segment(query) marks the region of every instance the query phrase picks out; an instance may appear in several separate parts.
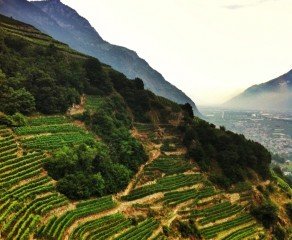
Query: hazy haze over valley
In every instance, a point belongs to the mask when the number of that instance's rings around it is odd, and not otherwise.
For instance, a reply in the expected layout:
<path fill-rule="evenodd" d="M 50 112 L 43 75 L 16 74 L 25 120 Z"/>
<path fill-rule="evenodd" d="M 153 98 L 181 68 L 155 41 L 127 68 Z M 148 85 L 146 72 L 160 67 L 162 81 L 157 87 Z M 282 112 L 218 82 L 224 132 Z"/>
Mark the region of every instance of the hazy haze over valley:
<path fill-rule="evenodd" d="M 223 1 L 210 0 L 206 1 L 192 0 L 162 0 L 158 1 L 150 0 L 135 1 L 131 0 L 98 0 L 94 1 L 86 0 L 63 0 L 62 2 L 72 7 L 89 20 L 103 38 L 115 44 L 124 46 L 134 50 L 151 65 L 164 75 L 167 80 L 181 89 L 199 105 L 215 105 L 223 103 L 253 85 L 265 82 L 279 76 L 292 68 L 292 51 L 291 47 L 292 33 L 291 20 L 292 2 L 288 0 L 274 0 L 256 1 L 240 0 L 235 2 L 227 0 Z"/>

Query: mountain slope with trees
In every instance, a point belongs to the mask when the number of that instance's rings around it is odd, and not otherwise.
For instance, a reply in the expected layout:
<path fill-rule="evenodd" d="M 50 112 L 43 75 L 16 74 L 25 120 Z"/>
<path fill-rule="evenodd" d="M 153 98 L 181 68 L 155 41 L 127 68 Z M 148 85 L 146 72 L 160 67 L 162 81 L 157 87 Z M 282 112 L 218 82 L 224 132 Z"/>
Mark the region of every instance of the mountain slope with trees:
<path fill-rule="evenodd" d="M 29 2 L 26 0 L 2 0 L 0 3 L 0 13 L 30 24 L 52 36 L 58 40 L 68 44 L 74 49 L 78 51 L 97 58 L 101 61 L 111 66 L 115 69 L 125 74 L 128 78 L 133 79 L 137 77 L 143 80 L 146 88 L 149 89 L 156 94 L 167 98 L 180 104 L 189 103 L 192 105 L 195 115 L 201 116 L 194 102 L 180 90 L 165 80 L 162 75 L 151 67 L 146 61 L 142 59 L 133 51 L 120 46 L 113 45 L 103 40 L 93 27 L 89 23 L 86 19 L 82 17 L 73 9 L 63 4 L 58 0 Z"/>
<path fill-rule="evenodd" d="M 208 239 L 229 239 L 247 237 L 261 238 L 274 236 L 278 239 L 289 239 L 291 189 L 281 177 L 278 171 L 270 173 L 269 168 L 271 157 L 268 151 L 257 143 L 246 140 L 244 136 L 220 129 L 194 116 L 191 104 L 179 105 L 144 89 L 143 81 L 137 78 L 132 80 L 96 59 L 77 52 L 31 26 L 0 15 L 0 176 L 0 225 L 1 239 L 99 239 L 185 239 L 189 238 Z M 78 109 L 78 114 L 71 110 Z"/>

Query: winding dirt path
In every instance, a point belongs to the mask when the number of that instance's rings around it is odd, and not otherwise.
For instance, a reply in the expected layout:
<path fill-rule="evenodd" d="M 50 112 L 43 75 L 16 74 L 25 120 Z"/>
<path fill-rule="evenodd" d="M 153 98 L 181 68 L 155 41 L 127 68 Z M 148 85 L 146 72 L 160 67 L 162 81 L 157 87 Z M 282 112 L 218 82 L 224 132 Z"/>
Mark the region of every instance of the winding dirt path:
<path fill-rule="evenodd" d="M 146 166 L 159 157 L 161 153 L 160 150 L 156 149 L 155 149 L 150 152 L 149 160 L 145 163 L 146 164 L 141 165 L 137 173 L 136 174 L 132 179 L 125 190 L 121 193 L 118 195 L 123 196 L 128 195 L 130 192 L 135 186 L 135 185 L 139 178 L 143 173 L 143 171 L 145 167 Z"/>

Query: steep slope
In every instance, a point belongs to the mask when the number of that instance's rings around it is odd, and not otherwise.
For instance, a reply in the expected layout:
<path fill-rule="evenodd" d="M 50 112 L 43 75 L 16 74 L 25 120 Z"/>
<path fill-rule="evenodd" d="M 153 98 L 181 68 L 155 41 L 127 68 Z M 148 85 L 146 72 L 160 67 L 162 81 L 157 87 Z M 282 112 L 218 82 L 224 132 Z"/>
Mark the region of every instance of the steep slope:
<path fill-rule="evenodd" d="M 46 14 L 39 10 L 40 9 L 29 2 L 24 0 L 14 0 L 10 1 L 4 0 L 0 0 L 0 13 L 9 17 L 12 17 L 23 22 L 28 23 L 34 26 L 44 32 L 49 34 L 54 33 L 54 38 L 64 42 L 68 42 L 72 36 L 69 32 L 64 33 L 64 29 L 61 28 L 56 21 Z"/>
<path fill-rule="evenodd" d="M 65 45 L 40 32 L 31 26 L 0 15 L 0 112 L 0 129 L 0 225 L 1 239 L 9 240 L 20 239 L 52 239 L 56 240 L 79 239 L 133 239 L 137 240 L 160 239 L 240 239 L 247 238 L 264 239 L 275 235 L 276 239 L 288 239 L 290 223 L 284 207 L 291 196 L 291 190 L 279 176 L 269 174 L 270 155 L 264 147 L 245 138 L 193 117 L 191 105 L 179 105 L 145 90 L 142 80 L 129 80 L 122 74 L 101 63 L 96 59 L 76 52 Z M 281 196 L 281 209 L 274 208 L 270 201 L 277 202 L 276 196 Z M 274 194 L 270 199 L 269 190 Z M 51 117 L 46 113 L 55 113 Z M 20 115 L 19 111 L 29 116 Z"/>
<path fill-rule="evenodd" d="M 292 70 L 285 74 L 267 82 L 257 85 L 255 85 L 247 89 L 241 94 L 235 97 L 224 104 L 224 106 L 229 107 L 245 109 L 256 109 L 260 110 L 262 109 L 282 111 L 292 111 Z"/>
<path fill-rule="evenodd" d="M 0 3 L 0 13 L 10 17 L 10 16 L 30 24 L 44 31 L 55 38 L 70 45 L 74 49 L 83 53 L 96 57 L 103 62 L 111 66 L 115 69 L 125 74 L 128 78 L 133 79 L 137 77 L 141 78 L 144 82 L 145 86 L 156 94 L 167 98 L 181 104 L 188 102 L 192 105 L 195 115 L 200 116 L 198 111 L 194 102 L 180 90 L 165 80 L 162 75 L 151 67 L 146 61 L 142 59 L 133 51 L 120 46 L 113 45 L 103 40 L 87 20 L 80 16 L 76 11 L 56 0 L 29 2 L 25 0 L 2 0 Z"/>

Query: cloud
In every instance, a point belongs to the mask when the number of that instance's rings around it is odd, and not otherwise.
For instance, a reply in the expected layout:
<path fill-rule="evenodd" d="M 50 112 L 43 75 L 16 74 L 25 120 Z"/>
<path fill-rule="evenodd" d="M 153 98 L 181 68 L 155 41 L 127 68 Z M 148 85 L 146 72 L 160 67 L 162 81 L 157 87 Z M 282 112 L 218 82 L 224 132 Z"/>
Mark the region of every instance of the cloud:
<path fill-rule="evenodd" d="M 279 1 L 277 0 L 254 0 L 252 1 L 245 1 L 239 4 L 233 4 L 223 5 L 223 7 L 231 10 L 236 10 L 242 8 L 251 7 L 259 5 L 267 2 L 274 1 Z"/>
<path fill-rule="evenodd" d="M 243 8 L 251 5 L 244 5 L 235 4 L 231 5 L 226 5 L 223 7 L 231 10 L 235 10 L 241 8 Z"/>

